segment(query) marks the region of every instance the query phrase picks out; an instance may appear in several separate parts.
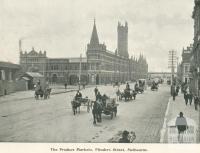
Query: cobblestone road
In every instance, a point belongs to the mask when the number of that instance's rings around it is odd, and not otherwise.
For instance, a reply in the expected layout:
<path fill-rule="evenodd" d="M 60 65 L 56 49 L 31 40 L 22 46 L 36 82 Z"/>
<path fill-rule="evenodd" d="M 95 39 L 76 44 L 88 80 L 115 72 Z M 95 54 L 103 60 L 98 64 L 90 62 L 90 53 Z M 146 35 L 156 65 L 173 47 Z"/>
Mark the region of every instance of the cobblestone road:
<path fill-rule="evenodd" d="M 103 122 L 94 126 L 91 112 L 87 114 L 86 108 L 82 107 L 81 109 L 81 113 L 75 116 L 72 113 L 70 101 L 75 92 L 53 95 L 49 100 L 42 100 L 26 99 L 18 101 L 12 101 L 0 104 L 0 141 L 13 142 L 106 142 L 121 130 L 125 130 L 134 131 L 136 134 L 136 138 L 135 142 L 141 142 L 145 143 L 149 142 L 154 143 L 158 143 L 160 138 L 160 130 L 161 130 L 169 96 L 169 87 L 163 84 L 158 91 L 150 91 L 149 89 L 143 94 L 139 94 L 135 100 L 127 102 L 119 102 L 118 112 L 117 117 L 112 120 L 111 121 L 110 116 L 102 115 Z M 101 93 L 105 93 L 114 97 L 115 95 L 115 89 L 111 86 L 101 86 L 99 89 Z M 88 88 L 82 91 L 83 96 L 87 96 L 92 99 L 94 99 L 94 95 L 93 88 Z"/>

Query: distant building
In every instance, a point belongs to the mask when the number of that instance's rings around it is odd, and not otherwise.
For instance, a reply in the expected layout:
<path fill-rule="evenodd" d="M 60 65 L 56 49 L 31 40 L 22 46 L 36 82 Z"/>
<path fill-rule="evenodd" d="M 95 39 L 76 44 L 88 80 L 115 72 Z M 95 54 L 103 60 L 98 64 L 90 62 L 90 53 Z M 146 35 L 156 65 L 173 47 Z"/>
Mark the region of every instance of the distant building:
<path fill-rule="evenodd" d="M 66 82 L 70 84 L 77 84 L 79 79 L 78 77 L 79 73 L 80 65 L 80 58 L 47 58 L 45 50 L 42 54 L 41 50 L 39 53 L 34 50 L 34 48 L 29 52 L 21 52 L 20 57 L 20 65 L 22 66 L 23 72 L 38 72 L 43 75 L 46 79 L 48 81 L 53 84 L 56 83 L 64 83 Z M 85 58 L 81 58 L 81 69 L 82 67 L 81 76 L 82 83 L 88 83 L 87 68 L 87 59 Z"/>
<path fill-rule="evenodd" d="M 118 22 L 118 40 L 117 38 L 118 42 L 117 41 L 118 46 L 117 50 L 114 52 L 107 50 L 106 45 L 99 42 L 99 40 L 97 32 L 96 24 L 94 21 L 94 24 L 91 38 L 90 42 L 87 46 L 87 59 L 89 68 L 88 71 L 89 76 L 89 80 L 98 84 L 104 83 L 115 82 L 124 82 L 130 80 L 135 80 L 141 78 L 146 78 L 147 76 L 148 69 L 148 65 L 145 58 L 141 55 L 140 56 L 138 60 L 135 58 L 129 58 L 128 51 L 128 24 L 126 21 L 125 26 L 120 25 L 122 24 Z"/>
<path fill-rule="evenodd" d="M 31 48 L 33 49 L 29 52 L 26 51 L 24 52 L 21 51 L 20 54 L 20 64 L 22 68 L 23 72 L 38 72 L 42 74 L 45 74 L 47 66 L 48 60 L 48 59 L 46 55 L 46 51 L 42 52 L 43 51 L 36 52 L 34 48 Z"/>
<path fill-rule="evenodd" d="M 117 33 L 118 35 L 117 39 L 118 37 L 117 42 L 117 51 L 118 55 L 123 56 L 127 58 L 129 57 L 128 50 L 128 24 L 129 23 L 125 22 L 125 26 L 121 25 L 121 24 L 122 23 L 118 22 Z"/>
<path fill-rule="evenodd" d="M 117 29 L 118 33 L 117 46 L 117 50 L 114 52 L 107 50 L 106 45 L 99 42 L 99 38 L 97 32 L 96 24 L 94 21 L 94 24 L 90 41 L 87 45 L 86 57 L 66 58 L 48 58 L 46 55 L 46 51 L 42 52 L 40 51 L 39 53 L 34 50 L 34 48 L 29 52 L 22 52 L 21 47 L 20 48 L 20 64 L 22 67 L 24 72 L 38 72 L 44 75 L 47 80 L 51 83 L 59 83 L 78 84 L 80 76 L 81 83 L 90 84 L 101 84 L 115 82 L 124 82 L 130 80 L 135 80 L 141 78 L 147 78 L 148 66 L 146 59 L 143 55 L 140 55 L 139 59 L 133 58 L 134 57 L 129 58 L 128 49 L 128 23 L 126 22 L 124 26 L 119 23 Z M 21 40 L 18 45 L 21 46 Z M 81 71 L 79 70 L 81 66 Z M 81 76 L 78 75 L 81 73 Z"/>
<path fill-rule="evenodd" d="M 20 66 L 16 64 L 14 64 L 7 62 L 2 62 L 1 60 L 0 65 L 0 96 L 6 95 L 11 93 L 15 92 L 16 84 L 16 79 L 19 69 L 20 71 Z"/>
<path fill-rule="evenodd" d="M 172 73 L 170 72 L 148 72 L 148 77 L 149 79 L 156 78 L 169 79 L 171 79 L 172 75 Z M 176 75 L 176 74 L 175 73 L 175 75 Z"/>
<path fill-rule="evenodd" d="M 191 59 L 191 55 L 193 47 L 192 43 L 190 46 L 188 46 L 185 50 L 183 47 L 182 56 L 182 61 L 181 65 L 182 69 L 182 79 L 181 81 L 185 83 L 189 83 L 190 82 L 192 78 L 190 70 L 191 64 L 190 65 Z"/>

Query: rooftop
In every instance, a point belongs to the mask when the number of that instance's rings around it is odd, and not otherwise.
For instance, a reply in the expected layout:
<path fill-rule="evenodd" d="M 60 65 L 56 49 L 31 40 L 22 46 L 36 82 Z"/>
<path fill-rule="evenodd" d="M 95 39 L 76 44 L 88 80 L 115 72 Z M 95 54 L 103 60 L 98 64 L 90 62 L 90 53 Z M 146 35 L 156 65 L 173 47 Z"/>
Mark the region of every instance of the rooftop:
<path fill-rule="evenodd" d="M 44 76 L 37 72 L 26 72 L 26 74 L 32 77 L 44 77 Z"/>
<path fill-rule="evenodd" d="M 20 65 L 11 63 L 12 62 L 8 62 L 0 61 L 0 68 L 7 68 L 16 69 L 20 69 Z"/>

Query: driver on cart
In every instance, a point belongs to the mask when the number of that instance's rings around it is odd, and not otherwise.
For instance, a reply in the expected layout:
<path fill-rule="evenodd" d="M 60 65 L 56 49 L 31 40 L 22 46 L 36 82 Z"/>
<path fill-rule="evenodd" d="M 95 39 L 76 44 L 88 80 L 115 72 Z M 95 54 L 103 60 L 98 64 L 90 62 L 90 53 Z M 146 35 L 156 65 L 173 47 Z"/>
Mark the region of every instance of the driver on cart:
<path fill-rule="evenodd" d="M 157 86 L 156 85 L 155 81 L 153 81 L 152 84 L 153 87 Z"/>
<path fill-rule="evenodd" d="M 105 108 L 106 106 L 106 101 L 108 98 L 108 97 L 105 93 L 102 97 L 102 103 Z"/>
<path fill-rule="evenodd" d="M 82 95 L 80 91 L 78 90 L 75 97 L 75 100 L 81 99 L 82 97 Z"/>

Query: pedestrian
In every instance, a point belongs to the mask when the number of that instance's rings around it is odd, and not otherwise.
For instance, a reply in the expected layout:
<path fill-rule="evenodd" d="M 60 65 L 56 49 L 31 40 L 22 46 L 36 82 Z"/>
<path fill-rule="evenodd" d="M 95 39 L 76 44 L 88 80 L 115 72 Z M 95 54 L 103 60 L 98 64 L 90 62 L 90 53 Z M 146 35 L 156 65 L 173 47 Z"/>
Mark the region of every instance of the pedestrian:
<path fill-rule="evenodd" d="M 196 94 L 194 97 L 194 103 L 196 112 L 198 109 L 198 104 L 200 104 L 200 100 L 198 96 Z"/>
<path fill-rule="evenodd" d="M 64 84 L 65 88 L 66 90 L 67 88 L 67 83 Z"/>
<path fill-rule="evenodd" d="M 118 90 L 116 91 L 117 99 L 116 97 L 117 101 L 121 100 L 120 97 L 121 93 L 118 87 Z"/>
<path fill-rule="evenodd" d="M 193 98 L 193 95 L 191 91 L 190 91 L 188 95 L 188 97 L 190 105 L 191 106 Z"/>
<path fill-rule="evenodd" d="M 187 122 L 185 117 L 184 117 L 182 112 L 180 112 L 179 115 L 180 116 L 176 118 L 175 126 L 177 127 L 178 131 L 178 141 L 181 142 L 183 141 L 183 135 L 186 130 L 187 128 L 188 130 L 188 127 Z"/>
<path fill-rule="evenodd" d="M 178 96 L 180 88 L 178 85 L 176 88 L 176 95 Z"/>
<path fill-rule="evenodd" d="M 97 96 L 98 90 L 97 85 L 94 90 L 95 94 L 95 98 Z"/>
<path fill-rule="evenodd" d="M 175 85 L 174 83 L 171 87 L 171 93 L 173 97 L 173 101 L 175 101 L 176 94 Z"/>
<path fill-rule="evenodd" d="M 184 93 L 184 98 L 186 106 L 187 106 L 188 102 L 188 94 L 186 90 Z"/>

